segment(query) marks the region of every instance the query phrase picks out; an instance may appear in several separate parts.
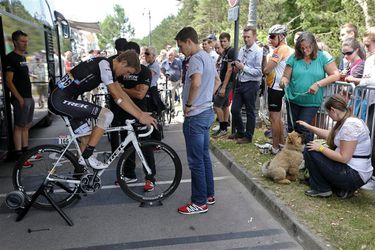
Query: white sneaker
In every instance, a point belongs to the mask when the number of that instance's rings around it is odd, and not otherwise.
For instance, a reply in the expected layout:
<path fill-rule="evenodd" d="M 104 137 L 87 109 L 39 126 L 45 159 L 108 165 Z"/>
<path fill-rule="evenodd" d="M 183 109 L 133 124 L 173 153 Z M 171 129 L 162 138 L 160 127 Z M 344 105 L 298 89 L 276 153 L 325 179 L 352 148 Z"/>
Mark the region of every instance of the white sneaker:
<path fill-rule="evenodd" d="M 280 152 L 280 149 L 278 149 L 280 148 L 276 149 L 271 146 L 271 154 L 275 155 Z"/>
<path fill-rule="evenodd" d="M 82 156 L 81 156 L 78 161 L 79 164 L 84 166 L 88 166 L 98 170 L 104 169 L 108 167 L 107 165 L 100 161 L 95 158 L 93 154 L 92 156 L 85 160 Z M 88 162 L 88 165 L 85 163 Z"/>
<path fill-rule="evenodd" d="M 132 178 L 124 177 L 124 181 L 128 184 L 137 182 L 138 181 L 137 178 Z"/>
<path fill-rule="evenodd" d="M 368 190 L 370 190 L 375 191 L 375 180 L 371 179 L 366 183 L 366 184 L 361 187 L 361 189 Z"/>

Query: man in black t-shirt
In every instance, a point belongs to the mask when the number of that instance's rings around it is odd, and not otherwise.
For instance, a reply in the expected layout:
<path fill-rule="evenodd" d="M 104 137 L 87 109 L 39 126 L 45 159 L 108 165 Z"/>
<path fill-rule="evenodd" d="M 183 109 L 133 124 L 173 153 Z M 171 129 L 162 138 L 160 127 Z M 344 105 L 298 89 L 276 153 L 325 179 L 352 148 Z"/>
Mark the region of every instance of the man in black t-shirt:
<path fill-rule="evenodd" d="M 11 93 L 11 103 L 13 107 L 14 123 L 13 142 L 14 142 L 16 157 L 17 159 L 22 153 L 22 152 L 27 150 L 29 137 L 29 129 L 32 123 L 35 103 L 32 96 L 28 65 L 24 56 L 28 43 L 28 35 L 20 30 L 18 30 L 12 33 L 12 38 L 14 46 L 14 50 L 7 55 L 6 58 L 5 76 L 7 85 Z M 31 162 L 25 162 L 25 166 L 31 166 Z"/>
<path fill-rule="evenodd" d="M 214 108 L 218 118 L 220 126 L 219 130 L 212 135 L 215 137 L 219 137 L 223 136 L 227 134 L 227 128 L 229 125 L 229 104 L 229 97 L 232 87 L 234 79 L 234 75 L 231 63 L 235 60 L 235 50 L 230 47 L 230 36 L 227 32 L 220 33 L 219 40 L 221 45 L 224 50 L 221 63 L 220 74 L 220 79 L 222 83 L 219 87 L 214 99 Z"/>
<path fill-rule="evenodd" d="M 141 69 L 139 73 L 132 74 L 118 77 L 117 80 L 120 84 L 124 92 L 126 92 L 136 105 L 143 111 L 147 111 L 147 102 L 146 95 L 150 87 L 152 76 L 151 71 L 145 66 L 141 64 Z M 152 149 L 147 149 L 143 152 L 152 172 L 152 175 L 146 175 L 144 189 L 146 191 L 152 191 L 154 187 L 155 164 L 153 164 L 154 160 Z M 119 110 L 116 105 L 113 105 L 113 100 L 111 100 L 110 105 L 111 110 L 115 114 L 112 122 L 112 126 L 118 126 L 125 125 L 126 119 L 135 119 L 132 115 L 122 110 Z M 126 169 L 124 176 L 126 183 L 133 183 L 138 181 L 135 173 L 135 155 L 131 157 L 134 159 L 125 163 Z M 119 145 L 118 133 L 111 133 L 111 144 L 112 152 L 114 152 Z M 134 50 L 139 56 L 140 48 L 138 44 L 134 42 L 128 42 L 125 46 L 125 51 Z M 121 140 L 125 139 L 128 131 L 121 131 L 120 134 Z"/>

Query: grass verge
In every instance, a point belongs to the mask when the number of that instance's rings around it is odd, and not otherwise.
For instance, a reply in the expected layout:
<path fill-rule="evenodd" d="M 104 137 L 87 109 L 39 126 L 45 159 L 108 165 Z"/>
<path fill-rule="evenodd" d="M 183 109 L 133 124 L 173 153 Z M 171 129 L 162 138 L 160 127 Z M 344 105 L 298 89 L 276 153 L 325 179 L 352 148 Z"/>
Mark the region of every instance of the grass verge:
<path fill-rule="evenodd" d="M 277 184 L 263 177 L 260 168 L 263 163 L 272 158 L 271 155 L 260 154 L 258 149 L 252 144 L 236 144 L 235 141 L 224 138 L 212 139 L 211 143 L 218 147 L 219 149 L 224 150 L 231 154 L 237 163 L 241 165 L 255 177 L 257 182 L 265 188 L 270 190 L 293 211 L 300 221 L 309 227 L 314 232 L 331 243 L 334 248 L 341 249 L 350 249 L 375 250 L 375 192 L 363 190 L 359 190 L 351 199 L 343 200 L 333 196 L 329 198 L 313 198 L 305 196 L 303 192 L 309 188 L 302 183 L 296 182 L 289 185 L 283 185 Z M 264 130 L 256 128 L 253 143 L 264 143 L 268 141 L 263 134 Z"/>

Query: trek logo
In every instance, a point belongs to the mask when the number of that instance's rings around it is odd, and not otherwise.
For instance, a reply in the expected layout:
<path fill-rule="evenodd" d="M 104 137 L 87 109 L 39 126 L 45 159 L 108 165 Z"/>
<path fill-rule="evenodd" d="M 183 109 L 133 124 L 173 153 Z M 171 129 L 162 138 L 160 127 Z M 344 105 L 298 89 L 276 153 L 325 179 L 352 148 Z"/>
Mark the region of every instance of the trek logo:
<path fill-rule="evenodd" d="M 63 104 L 67 104 L 65 105 L 81 108 L 87 109 L 90 107 L 86 104 L 77 103 L 65 100 L 64 99 Z"/>

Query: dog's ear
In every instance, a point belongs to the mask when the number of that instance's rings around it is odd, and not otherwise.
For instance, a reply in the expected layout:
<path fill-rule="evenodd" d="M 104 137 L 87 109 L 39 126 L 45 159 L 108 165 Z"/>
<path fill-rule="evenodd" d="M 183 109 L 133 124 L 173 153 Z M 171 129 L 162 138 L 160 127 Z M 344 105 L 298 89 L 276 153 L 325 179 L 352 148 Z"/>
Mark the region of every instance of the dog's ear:
<path fill-rule="evenodd" d="M 305 138 L 305 137 L 303 133 L 298 133 L 299 137 L 301 138 L 301 142 L 304 142 Z"/>

